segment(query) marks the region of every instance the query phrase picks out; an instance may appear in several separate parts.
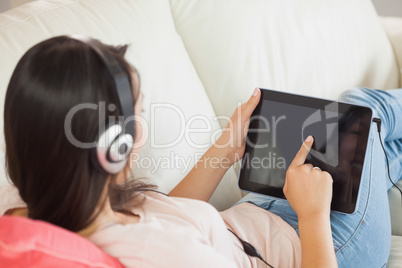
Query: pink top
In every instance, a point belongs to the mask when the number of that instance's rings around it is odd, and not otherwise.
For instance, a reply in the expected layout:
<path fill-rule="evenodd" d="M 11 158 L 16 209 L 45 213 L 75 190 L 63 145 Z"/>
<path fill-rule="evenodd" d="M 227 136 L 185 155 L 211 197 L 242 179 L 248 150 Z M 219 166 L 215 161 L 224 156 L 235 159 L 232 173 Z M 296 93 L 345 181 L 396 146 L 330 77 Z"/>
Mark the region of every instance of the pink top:
<path fill-rule="evenodd" d="M 154 192 L 147 192 L 145 201 L 141 208 L 132 211 L 140 216 L 140 222 L 133 224 L 122 225 L 118 224 L 108 224 L 102 227 L 95 233 L 88 238 L 109 254 L 119 259 L 122 264 L 127 267 L 174 267 L 178 268 L 219 267 L 267 267 L 264 263 L 253 257 L 249 258 L 244 252 L 239 241 L 227 228 L 231 229 L 243 239 L 253 244 L 258 250 L 266 261 L 275 267 L 301 267 L 301 249 L 300 240 L 294 229 L 279 217 L 250 203 L 243 203 L 220 213 L 208 203 L 190 199 L 168 197 Z"/>
<path fill-rule="evenodd" d="M 126 267 L 139 267 L 143 268 L 170 267 L 180 268 L 217 267 L 267 267 L 264 263 L 253 257 L 249 258 L 244 252 L 240 243 L 236 237 L 226 229 L 231 229 L 243 239 L 254 245 L 266 261 L 276 268 L 301 267 L 301 249 L 300 240 L 294 229 L 279 217 L 252 204 L 246 203 L 238 205 L 220 213 L 208 203 L 190 199 L 168 197 L 154 192 L 147 192 L 145 201 L 140 208 L 133 209 L 133 212 L 140 216 L 140 222 L 133 224 L 107 224 L 98 229 L 89 239 L 106 252 L 115 257 Z M 0 215 L 11 208 L 26 206 L 20 199 L 16 190 L 9 187 L 0 187 Z"/>

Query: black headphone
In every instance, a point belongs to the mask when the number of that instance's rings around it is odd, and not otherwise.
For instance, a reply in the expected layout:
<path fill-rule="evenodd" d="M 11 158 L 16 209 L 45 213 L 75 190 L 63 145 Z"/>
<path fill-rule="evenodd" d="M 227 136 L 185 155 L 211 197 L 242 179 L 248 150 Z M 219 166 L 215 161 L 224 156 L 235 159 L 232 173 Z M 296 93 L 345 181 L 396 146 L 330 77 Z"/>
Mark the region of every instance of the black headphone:
<path fill-rule="evenodd" d="M 123 169 L 126 164 L 129 155 L 134 144 L 135 131 L 134 116 L 134 105 L 132 89 L 130 85 L 130 80 L 127 73 L 123 70 L 116 59 L 104 46 L 100 41 L 81 35 L 73 35 L 69 37 L 88 45 L 99 57 L 105 65 L 112 76 L 115 84 L 116 92 L 120 105 L 124 121 L 119 121 L 114 124 L 110 125 L 103 131 L 100 128 L 100 134 L 97 139 L 95 148 L 93 148 L 91 159 L 96 168 L 103 172 L 111 174 L 116 174 Z"/>

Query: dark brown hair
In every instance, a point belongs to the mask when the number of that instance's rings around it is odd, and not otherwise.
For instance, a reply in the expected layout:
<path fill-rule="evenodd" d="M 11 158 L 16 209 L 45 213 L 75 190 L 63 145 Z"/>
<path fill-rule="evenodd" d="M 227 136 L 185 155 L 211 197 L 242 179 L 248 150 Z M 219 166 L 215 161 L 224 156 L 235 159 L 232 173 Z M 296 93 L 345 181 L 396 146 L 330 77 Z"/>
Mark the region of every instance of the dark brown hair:
<path fill-rule="evenodd" d="M 113 78 L 96 53 L 87 45 L 65 35 L 46 40 L 32 47 L 19 61 L 9 83 L 6 95 L 4 113 L 4 127 L 6 147 L 6 169 L 13 184 L 18 188 L 21 198 L 27 203 L 30 218 L 43 220 L 74 231 L 82 230 L 94 221 L 98 204 L 102 204 L 102 194 L 110 176 L 97 170 L 90 161 L 91 149 L 77 147 L 70 143 L 64 131 L 65 118 L 70 109 L 78 104 L 87 103 L 98 104 L 103 101 L 106 107 L 112 103 L 118 108 L 113 111 L 106 109 L 106 118 L 121 116 L 119 102 L 116 97 Z M 71 124 L 71 131 L 75 138 L 82 142 L 95 142 L 99 131 L 99 110 L 82 109 L 74 117 Z M 155 187 L 140 182 L 132 181 L 120 186 L 110 185 L 109 192 L 112 208 L 121 211 L 128 210 L 127 203 L 135 198 L 140 191 Z M 116 47 L 106 46 L 130 78 L 133 70 L 124 58 L 127 46 Z"/>

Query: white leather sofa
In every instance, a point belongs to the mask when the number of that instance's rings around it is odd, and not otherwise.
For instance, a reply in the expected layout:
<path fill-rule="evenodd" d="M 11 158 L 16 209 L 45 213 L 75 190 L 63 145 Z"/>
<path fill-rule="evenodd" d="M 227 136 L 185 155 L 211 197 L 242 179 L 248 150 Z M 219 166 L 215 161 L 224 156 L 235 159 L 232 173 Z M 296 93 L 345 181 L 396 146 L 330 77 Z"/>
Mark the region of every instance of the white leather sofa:
<path fill-rule="evenodd" d="M 402 88 L 402 18 L 378 18 L 370 0 L 289 0 L 283 1 L 263 0 L 39 0 L 0 14 L 0 101 L 3 106 L 7 83 L 18 60 L 27 49 L 38 42 L 53 36 L 68 34 L 85 34 L 111 44 L 131 44 L 127 58 L 140 72 L 145 100 L 145 116 L 149 123 L 149 136 L 141 153 L 143 161 L 133 167 L 133 177 L 148 177 L 164 191 L 169 191 L 189 171 L 196 160 L 211 144 L 225 123 L 224 116 L 229 116 L 240 102 L 247 100 L 255 86 L 263 87 L 321 97 L 335 98 L 346 89 L 361 86 L 383 89 Z M 396 189 L 391 189 L 389 193 L 393 235 L 391 256 L 387 267 L 402 267 L 402 212 L 400 196 Z M 243 195 L 237 186 L 237 167 L 229 170 L 210 201 L 217 208 L 221 210 L 230 206 Z M 4 168 L 4 149 L 3 124 L 0 124 L 1 139 L 0 184 L 7 184 Z M 3 118 L 3 109 L 0 109 L 0 117 Z"/>

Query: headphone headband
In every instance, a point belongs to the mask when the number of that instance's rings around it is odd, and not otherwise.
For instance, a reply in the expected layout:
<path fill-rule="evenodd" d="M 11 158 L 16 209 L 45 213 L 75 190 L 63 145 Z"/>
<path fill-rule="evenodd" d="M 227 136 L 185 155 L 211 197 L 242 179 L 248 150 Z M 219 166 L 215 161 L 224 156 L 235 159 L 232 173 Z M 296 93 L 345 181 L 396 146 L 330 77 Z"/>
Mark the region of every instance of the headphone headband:
<path fill-rule="evenodd" d="M 108 69 L 114 80 L 117 95 L 121 109 L 121 112 L 125 121 L 124 124 L 124 133 L 130 134 L 134 139 L 134 132 L 135 134 L 134 126 L 135 128 L 134 119 L 134 104 L 132 91 L 127 73 L 123 70 L 118 62 L 110 53 L 110 52 L 103 49 L 101 42 L 86 36 L 80 35 L 73 35 L 69 37 L 86 44 L 90 46 L 96 53 Z"/>
<path fill-rule="evenodd" d="M 133 146 L 135 134 L 134 111 L 134 103 L 132 89 L 130 85 L 129 75 L 122 68 L 117 60 L 104 46 L 100 41 L 84 36 L 78 35 L 74 35 L 69 37 L 86 44 L 97 54 L 107 68 L 109 72 L 112 76 L 114 81 L 117 96 L 120 106 L 120 110 L 124 119 L 123 126 L 116 124 L 107 126 L 100 134 L 97 140 L 97 145 L 91 156 L 93 162 L 96 168 L 110 174 L 116 174 L 122 170 L 126 164 L 128 155 L 129 155 Z"/>

